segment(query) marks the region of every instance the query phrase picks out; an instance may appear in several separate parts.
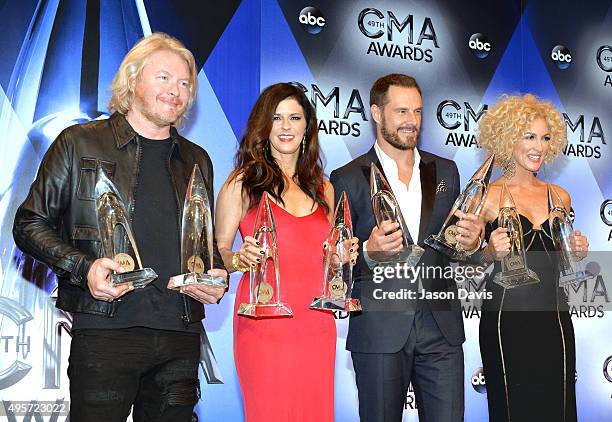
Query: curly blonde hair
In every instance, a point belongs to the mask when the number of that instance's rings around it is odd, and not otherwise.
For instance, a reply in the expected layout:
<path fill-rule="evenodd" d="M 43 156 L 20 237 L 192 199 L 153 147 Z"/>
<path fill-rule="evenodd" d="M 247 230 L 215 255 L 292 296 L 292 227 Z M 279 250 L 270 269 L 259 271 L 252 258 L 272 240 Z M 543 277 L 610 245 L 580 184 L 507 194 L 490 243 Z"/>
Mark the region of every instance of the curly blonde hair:
<path fill-rule="evenodd" d="M 118 112 L 125 115 L 131 106 L 134 98 L 134 82 L 140 75 L 149 56 L 155 52 L 164 50 L 173 52 L 183 58 L 189 67 L 190 75 L 189 96 L 185 113 L 178 118 L 174 125 L 178 127 L 182 126 L 187 111 L 191 106 L 195 100 L 198 88 L 197 85 L 197 70 L 195 60 L 193 54 L 177 39 L 165 33 L 157 32 L 143 38 L 128 52 L 121 64 L 112 82 L 112 96 L 107 106 L 111 112 Z"/>
<path fill-rule="evenodd" d="M 522 96 L 509 96 L 504 98 L 485 113 L 479 124 L 479 144 L 488 151 L 496 154 L 496 165 L 503 166 L 511 161 L 514 144 L 516 140 L 521 138 L 531 125 L 534 120 L 541 118 L 545 120 L 550 130 L 551 138 L 548 150 L 544 158 L 544 162 L 549 163 L 564 149 L 567 143 L 567 130 L 563 117 L 550 102 L 538 100 L 533 94 L 526 94 Z"/>

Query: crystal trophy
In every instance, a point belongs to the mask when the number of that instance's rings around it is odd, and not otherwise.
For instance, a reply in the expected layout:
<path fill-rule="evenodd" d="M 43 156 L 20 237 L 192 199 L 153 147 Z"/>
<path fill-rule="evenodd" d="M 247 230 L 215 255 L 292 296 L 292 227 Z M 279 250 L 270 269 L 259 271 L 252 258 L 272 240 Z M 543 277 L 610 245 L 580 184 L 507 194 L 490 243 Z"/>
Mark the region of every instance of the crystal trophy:
<path fill-rule="evenodd" d="M 495 154 L 492 154 L 480 167 L 474 174 L 463 191 L 456 199 L 451 210 L 441 228 L 438 234 L 429 236 L 425 241 L 425 244 L 457 261 L 465 261 L 468 255 L 461 244 L 457 241 L 458 229 L 456 224 L 460 219 L 454 214 L 458 211 L 478 215 L 484 203 L 488 189 L 489 181 L 493 168 Z"/>
<path fill-rule="evenodd" d="M 507 233 L 510 239 L 510 250 L 508 254 L 501 259 L 501 271 L 495 275 L 493 282 L 507 289 L 537 283 L 540 281 L 538 275 L 527 266 L 526 252 L 524 248 L 522 226 L 513 199 L 505 183 L 503 184 L 500 200 L 498 219 L 498 227 L 503 227 L 507 229 Z"/>
<path fill-rule="evenodd" d="M 370 180 L 371 203 L 377 226 L 387 220 L 398 223 L 403 236 L 403 250 L 389 260 L 389 262 L 397 262 L 404 261 L 410 266 L 416 266 L 425 250 L 415 243 L 410 242 L 408 229 L 399 205 L 388 182 L 383 174 L 378 168 L 375 163 L 371 163 Z"/>
<path fill-rule="evenodd" d="M 293 312 L 287 304 L 281 302 L 280 282 L 276 230 L 273 216 L 267 194 L 264 191 L 256 214 L 253 237 L 259 242 L 264 252 L 260 262 L 250 272 L 250 303 L 241 303 L 236 314 L 255 318 L 292 316 Z"/>
<path fill-rule="evenodd" d="M 359 299 L 351 297 L 353 283 L 352 278 L 352 268 L 350 252 L 351 242 L 353 235 L 352 224 L 347 194 L 343 192 L 335 211 L 333 224 L 326 240 L 327 247 L 324 252 L 324 277 L 322 295 L 314 299 L 310 306 L 311 309 L 348 311 L 361 311 L 362 309 Z"/>
<path fill-rule="evenodd" d="M 183 208 L 181 232 L 181 268 L 182 274 L 171 277 L 167 287 L 178 291 L 183 286 L 195 284 L 203 284 L 226 288 L 228 287 L 225 277 L 206 275 L 206 271 L 213 268 L 213 225 L 207 189 L 199 167 L 195 163 L 187 190 Z"/>
<path fill-rule="evenodd" d="M 550 184 L 548 185 L 549 223 L 554 245 L 559 253 L 559 266 L 560 272 L 559 285 L 564 286 L 593 278 L 595 275 L 585 269 L 581 263 L 577 260 L 572 252 L 571 245 L 571 240 L 574 235 L 574 229 L 569 215 L 561 199 L 558 194 Z"/>
<path fill-rule="evenodd" d="M 134 289 L 143 288 L 158 277 L 155 271 L 150 268 L 142 268 L 141 260 L 130 224 L 127 211 L 121 196 L 113 182 L 109 179 L 102 167 L 98 165 L 96 174 L 95 197 L 95 202 L 98 226 L 104 256 L 118 262 L 125 272 L 111 274 L 108 281 L 112 285 L 131 285 Z"/>

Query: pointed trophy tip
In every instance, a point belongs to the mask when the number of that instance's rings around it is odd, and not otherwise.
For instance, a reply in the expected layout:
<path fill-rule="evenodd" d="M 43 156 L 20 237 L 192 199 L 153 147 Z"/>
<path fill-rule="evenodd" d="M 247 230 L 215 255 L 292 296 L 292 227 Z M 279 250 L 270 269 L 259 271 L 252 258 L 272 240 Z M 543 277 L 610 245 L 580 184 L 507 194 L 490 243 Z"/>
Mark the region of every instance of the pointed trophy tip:
<path fill-rule="evenodd" d="M 94 189 L 95 197 L 98 198 L 102 196 L 103 194 L 108 192 L 117 193 L 117 190 L 113 183 L 110 179 L 100 163 L 96 167 L 96 183 Z"/>
<path fill-rule="evenodd" d="M 385 190 L 390 192 L 392 191 L 384 175 L 375 163 L 371 163 L 370 184 L 371 192 L 371 196 L 382 190 Z"/>
<path fill-rule="evenodd" d="M 494 165 L 495 154 L 491 154 L 476 171 L 470 180 L 482 180 L 486 183 L 488 183 L 492 173 Z"/>
<path fill-rule="evenodd" d="M 555 188 L 549 183 L 547 183 L 547 193 L 548 197 L 549 211 L 554 209 L 557 208 L 565 209 L 565 205 L 563 201 Z"/>
<path fill-rule="evenodd" d="M 343 191 L 336 207 L 334 215 L 334 226 L 343 225 L 350 227 L 352 231 L 352 228 L 349 204 L 347 195 L 345 191 Z"/>
<path fill-rule="evenodd" d="M 508 187 L 506 183 L 504 182 L 502 186 L 502 190 L 500 196 L 500 203 L 499 207 L 500 209 L 505 208 L 516 208 L 515 203 Z"/>
<path fill-rule="evenodd" d="M 194 164 L 188 187 L 186 193 L 186 198 L 194 197 L 196 196 L 200 197 L 204 200 L 208 200 L 206 187 L 203 176 L 199 168 L 198 164 Z"/>

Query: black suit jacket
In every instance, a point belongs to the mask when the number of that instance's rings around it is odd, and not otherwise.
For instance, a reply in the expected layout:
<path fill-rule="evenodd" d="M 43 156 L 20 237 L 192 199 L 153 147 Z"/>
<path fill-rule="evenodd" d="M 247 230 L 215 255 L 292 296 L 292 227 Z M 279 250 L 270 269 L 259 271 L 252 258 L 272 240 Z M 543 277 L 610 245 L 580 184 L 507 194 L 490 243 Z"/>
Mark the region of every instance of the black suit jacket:
<path fill-rule="evenodd" d="M 388 287 L 392 290 L 406 289 L 415 290 L 416 285 L 404 279 L 386 279 L 379 285 L 372 283 L 373 270 L 369 268 L 363 256 L 363 251 L 360 247 L 360 256 L 353 271 L 355 284 L 353 291 L 353 297 L 361 298 L 364 308 L 363 312 L 351 313 L 347 343 L 347 349 L 354 352 L 371 353 L 395 353 L 403 347 L 407 340 L 416 308 L 416 301 L 392 299 L 386 302 L 372 300 L 372 288 Z M 459 193 L 459 176 L 456 164 L 452 161 L 419 149 L 421 158 L 420 171 L 422 194 L 421 217 L 418 244 L 426 249 L 418 266 L 444 268 L 449 265 L 449 258 L 424 245 L 423 241 L 428 235 L 438 233 L 452 206 Z M 331 173 L 330 180 L 334 187 L 336 203 L 343 191 L 347 193 L 349 202 L 354 234 L 362 242 L 368 239 L 372 230 L 376 223 L 371 204 L 370 189 L 370 164 L 375 163 L 383 170 L 373 147 L 366 153 Z M 432 300 L 427 302 L 442 333 L 451 345 L 460 345 L 465 339 L 460 304 L 456 297 L 457 288 L 454 280 L 435 276 L 422 279 L 424 290 L 440 292 L 453 291 L 456 299 L 446 300 Z M 446 188 L 435 192 L 442 181 Z"/>

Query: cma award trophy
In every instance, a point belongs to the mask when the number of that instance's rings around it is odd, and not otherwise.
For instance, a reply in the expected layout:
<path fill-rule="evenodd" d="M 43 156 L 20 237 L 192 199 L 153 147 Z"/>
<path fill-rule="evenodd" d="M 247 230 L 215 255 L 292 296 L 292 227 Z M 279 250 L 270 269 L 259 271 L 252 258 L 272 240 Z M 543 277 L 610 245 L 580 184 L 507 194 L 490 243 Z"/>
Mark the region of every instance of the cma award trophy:
<path fill-rule="evenodd" d="M 506 228 L 510 241 L 510 251 L 501 261 L 501 269 L 503 270 L 495 275 L 493 282 L 507 289 L 537 283 L 540 281 L 538 275 L 527 266 L 526 254 L 523 242 L 523 237 L 522 226 L 512 197 L 505 183 L 504 184 L 501 191 L 498 219 L 498 227 Z"/>
<path fill-rule="evenodd" d="M 112 285 L 128 284 L 135 288 L 143 288 L 158 277 L 155 271 L 150 268 L 142 268 L 142 264 L 130 224 L 126 208 L 116 187 L 106 174 L 101 165 L 98 165 L 96 174 L 95 197 L 95 202 L 98 225 L 104 256 L 118 262 L 125 272 L 111 274 L 109 281 Z"/>
<path fill-rule="evenodd" d="M 313 309 L 325 310 L 354 311 L 361 311 L 362 309 L 359 299 L 351 298 L 352 286 L 352 266 L 350 256 L 350 243 L 353 236 L 352 224 L 347 196 L 344 191 L 334 213 L 334 223 L 326 239 L 327 247 L 324 252 L 324 276 L 322 296 L 315 298 L 309 307 Z"/>
<path fill-rule="evenodd" d="M 571 240 L 574 235 L 574 229 L 569 215 L 561 199 L 558 194 L 550 184 L 548 184 L 549 224 L 551 229 L 551 233 L 555 247 L 559 253 L 559 266 L 560 272 L 559 285 L 563 286 L 579 282 L 593 278 L 595 275 L 584 268 L 581 263 L 577 260 L 572 252 L 571 245 Z"/>
<path fill-rule="evenodd" d="M 199 166 L 195 163 L 187 190 L 183 208 L 181 234 L 181 268 L 182 274 L 171 277 L 167 288 L 177 290 L 184 286 L 194 284 L 204 284 L 226 288 L 228 287 L 225 277 L 206 274 L 207 270 L 213 268 L 213 224 L 207 190 Z"/>
<path fill-rule="evenodd" d="M 386 178 L 375 164 L 371 162 L 370 180 L 371 202 L 377 226 L 387 220 L 398 223 L 403 235 L 403 250 L 395 256 L 391 258 L 390 262 L 395 262 L 404 261 L 410 266 L 416 266 L 425 250 L 415 243 L 411 242 L 408 228 L 402 214 L 401 209 Z"/>
<path fill-rule="evenodd" d="M 455 214 L 458 210 L 464 213 L 479 214 L 484 202 L 488 189 L 489 180 L 493 169 L 495 154 L 492 154 L 480 167 L 474 174 L 463 191 L 456 199 L 451 210 L 441 228 L 438 234 L 429 236 L 425 241 L 425 244 L 440 252 L 445 254 L 455 260 L 461 261 L 465 261 L 468 255 L 456 238 L 458 232 L 456 224 L 459 219 Z"/>
<path fill-rule="evenodd" d="M 287 304 L 281 302 L 280 282 L 276 233 L 276 228 L 267 193 L 264 191 L 256 214 L 253 237 L 259 242 L 264 252 L 261 261 L 250 272 L 250 303 L 241 303 L 236 314 L 255 318 L 270 317 L 283 317 L 292 316 L 293 312 Z"/>

